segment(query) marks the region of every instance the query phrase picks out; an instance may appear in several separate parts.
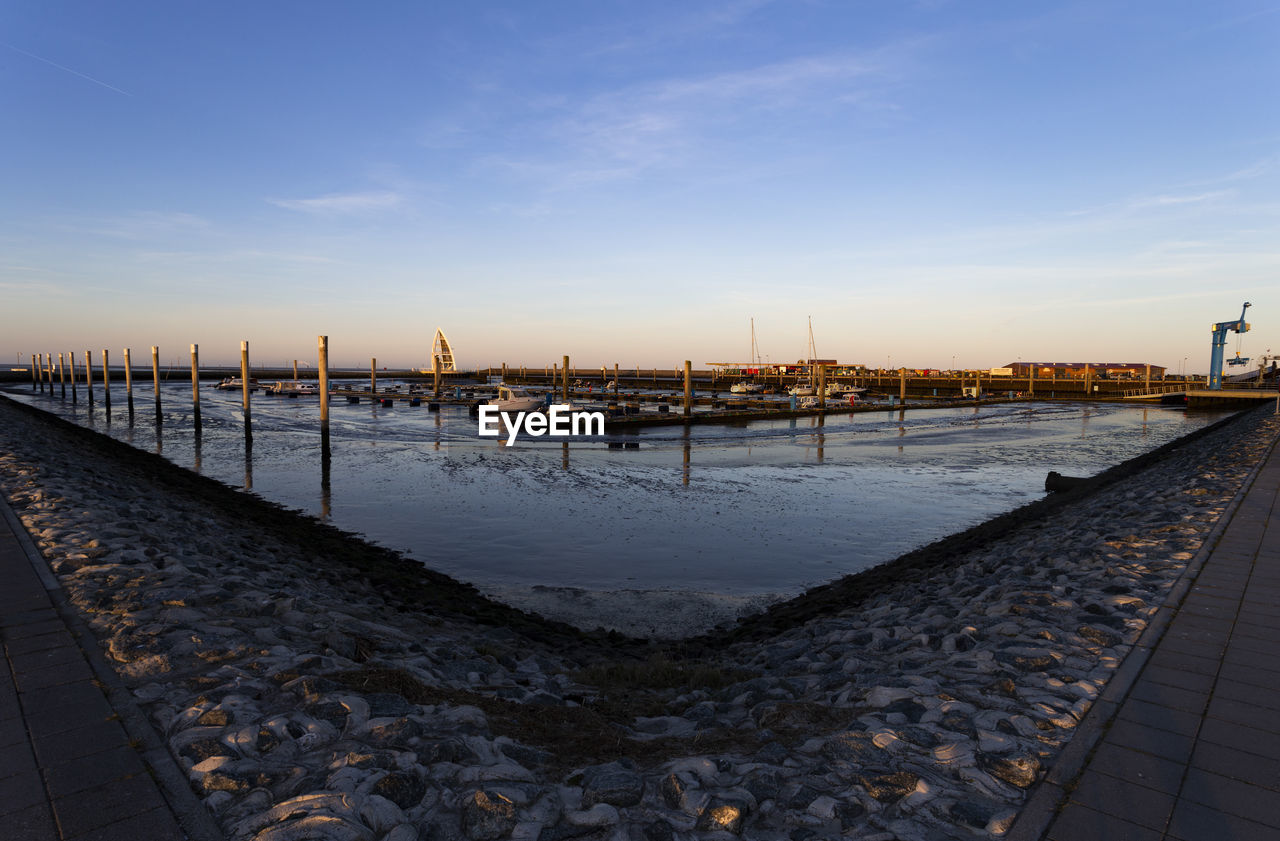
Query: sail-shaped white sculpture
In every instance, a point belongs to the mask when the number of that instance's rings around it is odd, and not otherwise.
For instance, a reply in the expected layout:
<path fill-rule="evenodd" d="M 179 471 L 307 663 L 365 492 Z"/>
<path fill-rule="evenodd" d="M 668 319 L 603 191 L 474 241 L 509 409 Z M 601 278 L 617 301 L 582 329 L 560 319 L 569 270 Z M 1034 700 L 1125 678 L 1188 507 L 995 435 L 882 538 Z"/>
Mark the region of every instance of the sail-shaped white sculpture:
<path fill-rule="evenodd" d="M 432 355 L 432 366 L 430 370 L 434 371 L 438 359 L 441 372 L 456 372 L 456 366 L 452 349 L 450 344 L 442 329 L 437 328 L 433 342 Z"/>

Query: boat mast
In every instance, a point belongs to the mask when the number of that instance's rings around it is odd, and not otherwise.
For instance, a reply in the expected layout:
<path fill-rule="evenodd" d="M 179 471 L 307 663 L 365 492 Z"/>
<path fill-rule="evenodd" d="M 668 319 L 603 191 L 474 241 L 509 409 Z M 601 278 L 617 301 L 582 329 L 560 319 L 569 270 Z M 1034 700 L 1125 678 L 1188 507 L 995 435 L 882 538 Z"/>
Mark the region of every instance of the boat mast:
<path fill-rule="evenodd" d="M 810 385 L 813 386 L 815 381 L 814 368 L 814 361 L 817 357 L 816 350 L 812 328 L 812 321 L 811 316 L 808 316 L 808 365 L 810 377 Z"/>

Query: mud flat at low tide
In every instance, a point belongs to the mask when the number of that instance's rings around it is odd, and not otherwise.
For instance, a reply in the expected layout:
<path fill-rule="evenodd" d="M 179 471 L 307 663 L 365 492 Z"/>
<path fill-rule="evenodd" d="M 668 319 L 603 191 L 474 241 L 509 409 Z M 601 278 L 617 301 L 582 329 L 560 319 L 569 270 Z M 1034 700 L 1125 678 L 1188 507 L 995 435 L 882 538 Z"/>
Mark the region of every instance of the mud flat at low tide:
<path fill-rule="evenodd" d="M 808 838 L 926 839 L 1000 837 L 1007 831 L 1029 788 L 1044 773 L 1280 430 L 1274 416 L 1255 412 L 1168 449 L 1107 486 L 1029 515 L 987 538 L 959 541 L 875 578 L 843 583 L 771 610 L 731 633 L 666 646 L 579 631 L 488 602 L 472 590 L 364 543 L 62 422 L 0 400 L 0 487 L 136 698 L 229 838 L 265 841 L 312 838 L 370 841 L 539 839 Z"/>

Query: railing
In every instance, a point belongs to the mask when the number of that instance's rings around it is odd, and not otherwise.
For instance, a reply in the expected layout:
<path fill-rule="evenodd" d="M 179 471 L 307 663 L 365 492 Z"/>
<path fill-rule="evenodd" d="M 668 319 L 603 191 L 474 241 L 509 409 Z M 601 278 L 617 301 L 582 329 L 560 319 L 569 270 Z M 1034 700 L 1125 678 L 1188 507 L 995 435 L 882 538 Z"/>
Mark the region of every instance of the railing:
<path fill-rule="evenodd" d="M 1153 396 L 1182 392 L 1189 390 L 1190 386 L 1185 384 L 1180 384 L 1176 385 L 1167 385 L 1153 386 L 1149 388 L 1126 390 L 1121 392 L 1121 398 Z"/>

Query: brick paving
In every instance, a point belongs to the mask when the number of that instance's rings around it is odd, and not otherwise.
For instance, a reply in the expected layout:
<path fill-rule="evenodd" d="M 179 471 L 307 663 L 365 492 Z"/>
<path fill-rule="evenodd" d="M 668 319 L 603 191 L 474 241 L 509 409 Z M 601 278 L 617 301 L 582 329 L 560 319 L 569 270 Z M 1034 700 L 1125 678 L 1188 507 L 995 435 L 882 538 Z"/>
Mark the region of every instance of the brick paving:
<path fill-rule="evenodd" d="M 1068 771 L 1052 770 L 1009 835 L 1020 841 L 1280 841 L 1280 447 L 1275 447 L 1263 463 L 1163 631 L 1151 648 L 1130 654 L 1136 675 L 1114 701 L 1097 704 L 1098 716 L 1082 725 L 1096 728 L 1086 739 L 1093 753 L 1079 756 L 1082 766 L 1067 757 Z"/>
<path fill-rule="evenodd" d="M 44 562 L 33 563 L 34 548 L 9 509 L 0 501 L 0 637 L 6 661 L 0 672 L 0 836 L 9 841 L 121 841 L 216 838 L 210 818 L 195 810 L 202 808 L 177 775 L 175 766 L 138 735 L 139 711 L 123 707 L 119 684 L 114 687 L 90 634 L 74 619 Z"/>

